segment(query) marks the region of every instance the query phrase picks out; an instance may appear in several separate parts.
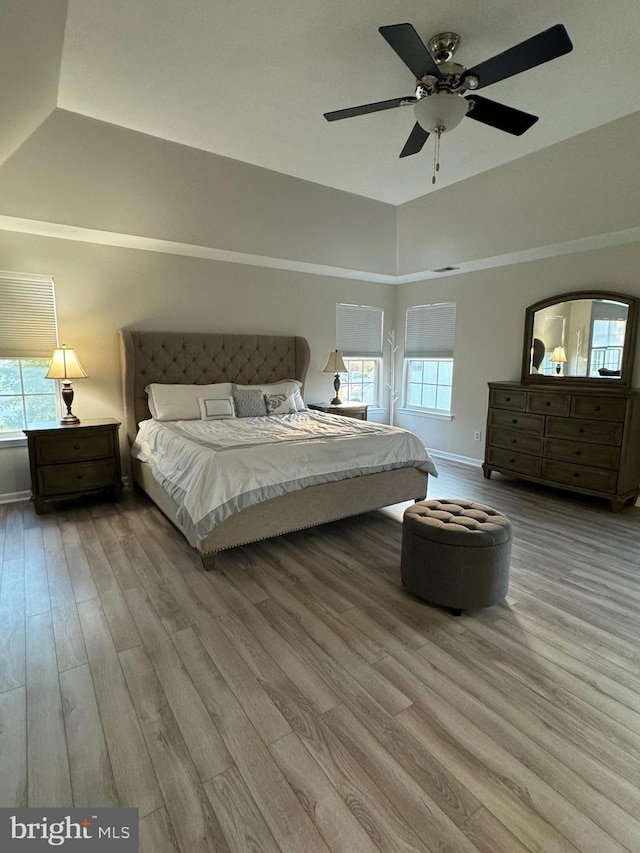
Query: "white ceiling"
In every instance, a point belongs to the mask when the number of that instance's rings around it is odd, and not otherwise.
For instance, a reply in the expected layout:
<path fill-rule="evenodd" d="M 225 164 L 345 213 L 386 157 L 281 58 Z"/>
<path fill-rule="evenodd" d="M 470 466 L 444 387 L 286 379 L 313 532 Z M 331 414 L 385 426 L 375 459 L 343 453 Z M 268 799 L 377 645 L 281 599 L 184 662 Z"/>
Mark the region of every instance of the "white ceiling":
<path fill-rule="evenodd" d="M 636 83 L 640 70 L 640 3 L 636 0 L 579 0 L 524 2 L 458 0 L 392 3 L 379 0 L 242 0 L 70 0 L 58 96 L 59 107 L 125 127 L 396 205 L 431 192 L 432 149 L 429 142 L 422 153 L 399 161 L 398 155 L 415 121 L 409 106 L 328 124 L 322 112 L 413 93 L 413 77 L 376 30 L 382 25 L 411 21 L 425 42 L 438 31 L 455 30 L 463 40 L 455 58 L 468 68 L 557 23 L 564 23 L 575 46 L 571 54 L 483 90 L 482 95 L 540 116 L 540 121 L 523 137 L 515 137 L 467 120 L 442 139 L 439 187 L 459 181 L 640 109 L 640 88 Z"/>

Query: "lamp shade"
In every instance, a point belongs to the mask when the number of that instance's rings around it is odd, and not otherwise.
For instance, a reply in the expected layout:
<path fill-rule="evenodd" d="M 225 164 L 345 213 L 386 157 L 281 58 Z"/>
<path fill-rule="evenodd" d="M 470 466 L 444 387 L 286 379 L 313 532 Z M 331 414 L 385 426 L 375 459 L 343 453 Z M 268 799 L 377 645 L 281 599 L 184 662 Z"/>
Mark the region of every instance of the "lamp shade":
<path fill-rule="evenodd" d="M 431 133 L 435 133 L 439 127 L 443 132 L 451 130 L 459 125 L 469 108 L 469 102 L 461 95 L 445 92 L 441 92 L 420 99 L 414 107 L 415 118 L 422 128 Z"/>
<path fill-rule="evenodd" d="M 347 372 L 348 369 L 344 363 L 342 353 L 337 350 L 331 352 L 328 360 L 323 372 L 332 373 Z"/>
<path fill-rule="evenodd" d="M 551 362 L 560 362 L 564 363 L 568 361 L 566 355 L 563 345 L 555 347 L 551 356 Z"/>
<path fill-rule="evenodd" d="M 53 350 L 50 366 L 45 378 L 52 379 L 70 379 L 87 378 L 87 374 L 82 367 L 73 348 L 67 348 L 64 344 L 61 348 L 57 348 Z"/>

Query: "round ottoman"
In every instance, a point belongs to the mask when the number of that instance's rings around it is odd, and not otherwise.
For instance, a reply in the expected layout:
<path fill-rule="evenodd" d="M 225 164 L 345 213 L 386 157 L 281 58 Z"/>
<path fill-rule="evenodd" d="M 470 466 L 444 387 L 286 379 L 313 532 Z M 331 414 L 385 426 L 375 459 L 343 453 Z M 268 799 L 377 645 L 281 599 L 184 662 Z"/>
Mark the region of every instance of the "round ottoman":
<path fill-rule="evenodd" d="M 451 608 L 455 616 L 463 610 L 488 606 L 504 599 L 508 590 L 511 547 L 511 524 L 507 517 L 489 506 L 464 500 L 423 500 L 406 509 L 403 518 L 401 569 L 402 582 L 410 592 L 431 603 Z"/>

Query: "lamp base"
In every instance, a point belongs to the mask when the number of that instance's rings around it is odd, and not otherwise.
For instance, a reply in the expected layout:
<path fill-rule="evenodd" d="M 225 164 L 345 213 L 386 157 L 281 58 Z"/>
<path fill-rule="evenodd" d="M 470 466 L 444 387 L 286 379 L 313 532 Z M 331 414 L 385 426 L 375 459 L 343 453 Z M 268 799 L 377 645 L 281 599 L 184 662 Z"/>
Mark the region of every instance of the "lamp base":
<path fill-rule="evenodd" d="M 65 405 L 67 409 L 67 414 L 58 422 L 62 425 L 80 424 L 80 419 L 75 416 L 71 411 L 71 407 L 74 397 L 74 393 L 71 382 L 70 380 L 64 380 L 61 394 Z"/>
<path fill-rule="evenodd" d="M 339 373 L 336 372 L 334 379 L 334 385 L 335 397 L 330 401 L 332 405 L 338 405 L 342 402 L 339 397 L 340 385 L 340 380 Z"/>

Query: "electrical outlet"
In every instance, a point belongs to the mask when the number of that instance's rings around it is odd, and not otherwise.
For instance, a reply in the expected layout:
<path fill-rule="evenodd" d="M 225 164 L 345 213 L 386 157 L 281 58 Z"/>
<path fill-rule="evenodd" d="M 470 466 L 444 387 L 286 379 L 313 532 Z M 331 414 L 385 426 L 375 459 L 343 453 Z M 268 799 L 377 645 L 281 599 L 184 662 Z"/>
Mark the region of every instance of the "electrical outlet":
<path fill-rule="evenodd" d="M 474 434 L 474 440 L 477 441 L 481 441 L 481 431 L 475 431 Z"/>

